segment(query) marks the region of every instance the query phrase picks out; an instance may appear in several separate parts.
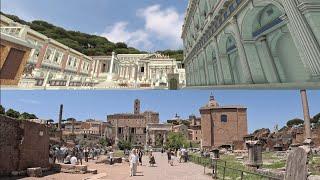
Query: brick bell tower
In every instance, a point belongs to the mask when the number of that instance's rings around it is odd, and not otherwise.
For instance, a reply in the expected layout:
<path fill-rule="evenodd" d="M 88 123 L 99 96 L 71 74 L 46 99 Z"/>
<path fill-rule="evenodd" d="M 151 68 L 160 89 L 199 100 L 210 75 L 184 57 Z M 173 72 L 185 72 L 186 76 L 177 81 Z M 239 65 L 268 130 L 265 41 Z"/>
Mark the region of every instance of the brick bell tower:
<path fill-rule="evenodd" d="M 134 102 L 134 114 L 140 114 L 140 100 L 138 99 L 137 98 Z"/>

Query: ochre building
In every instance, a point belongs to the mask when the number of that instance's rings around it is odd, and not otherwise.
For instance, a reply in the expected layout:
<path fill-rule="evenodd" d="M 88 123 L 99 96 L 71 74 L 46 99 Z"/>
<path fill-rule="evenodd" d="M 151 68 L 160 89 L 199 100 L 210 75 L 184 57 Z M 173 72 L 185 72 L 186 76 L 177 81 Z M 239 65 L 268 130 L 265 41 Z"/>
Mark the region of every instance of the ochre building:
<path fill-rule="evenodd" d="M 121 140 L 129 141 L 133 144 L 135 145 L 144 146 L 146 142 L 146 137 L 147 129 L 146 131 L 147 124 L 159 124 L 159 113 L 150 111 L 140 112 L 140 100 L 136 99 L 134 103 L 134 113 L 125 113 L 109 115 L 107 117 L 107 121 L 112 124 L 112 125 L 115 129 L 116 133 L 115 134 L 115 139 L 116 143 Z"/>

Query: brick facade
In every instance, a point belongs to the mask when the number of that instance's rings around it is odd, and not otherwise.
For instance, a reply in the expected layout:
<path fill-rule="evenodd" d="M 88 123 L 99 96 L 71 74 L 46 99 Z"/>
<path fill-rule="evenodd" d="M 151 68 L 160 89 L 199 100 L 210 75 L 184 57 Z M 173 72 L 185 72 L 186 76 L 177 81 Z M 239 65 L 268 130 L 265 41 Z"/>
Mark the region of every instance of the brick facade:
<path fill-rule="evenodd" d="M 202 142 L 202 147 L 207 148 L 219 147 L 225 145 L 233 145 L 233 142 L 243 140 L 243 137 L 248 134 L 247 125 L 247 108 L 239 106 L 219 106 L 212 96 L 208 105 L 200 109 L 201 117 Z"/>
<path fill-rule="evenodd" d="M 45 168 L 49 167 L 49 136 L 48 131 L 45 125 L 27 121 L 19 120 L 0 115 L 0 175 L 4 175 L 9 174 L 13 171 L 18 171 L 25 170 L 30 167 L 40 167 Z"/>

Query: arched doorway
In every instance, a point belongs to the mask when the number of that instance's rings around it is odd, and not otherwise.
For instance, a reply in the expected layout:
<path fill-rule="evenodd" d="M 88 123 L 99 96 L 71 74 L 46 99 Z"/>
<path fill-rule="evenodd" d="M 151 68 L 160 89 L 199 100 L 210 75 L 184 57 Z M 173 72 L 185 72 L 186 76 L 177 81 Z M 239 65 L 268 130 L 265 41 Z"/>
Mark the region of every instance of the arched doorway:
<path fill-rule="evenodd" d="M 278 40 L 276 46 L 276 51 L 282 67 L 283 67 L 285 73 L 286 79 L 289 82 L 294 82 L 305 81 L 309 79 L 311 75 L 307 72 L 305 67 L 304 66 L 298 53 L 298 50 L 294 44 L 293 40 L 290 34 L 288 33 L 284 33 Z"/>

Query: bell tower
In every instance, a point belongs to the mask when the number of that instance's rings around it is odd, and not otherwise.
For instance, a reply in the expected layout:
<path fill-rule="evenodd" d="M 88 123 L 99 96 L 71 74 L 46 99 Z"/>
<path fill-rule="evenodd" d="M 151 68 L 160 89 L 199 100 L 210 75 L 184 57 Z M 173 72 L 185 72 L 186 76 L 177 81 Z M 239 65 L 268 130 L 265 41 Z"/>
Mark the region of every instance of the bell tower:
<path fill-rule="evenodd" d="M 138 99 L 137 98 L 134 102 L 134 114 L 140 114 L 140 100 Z"/>

